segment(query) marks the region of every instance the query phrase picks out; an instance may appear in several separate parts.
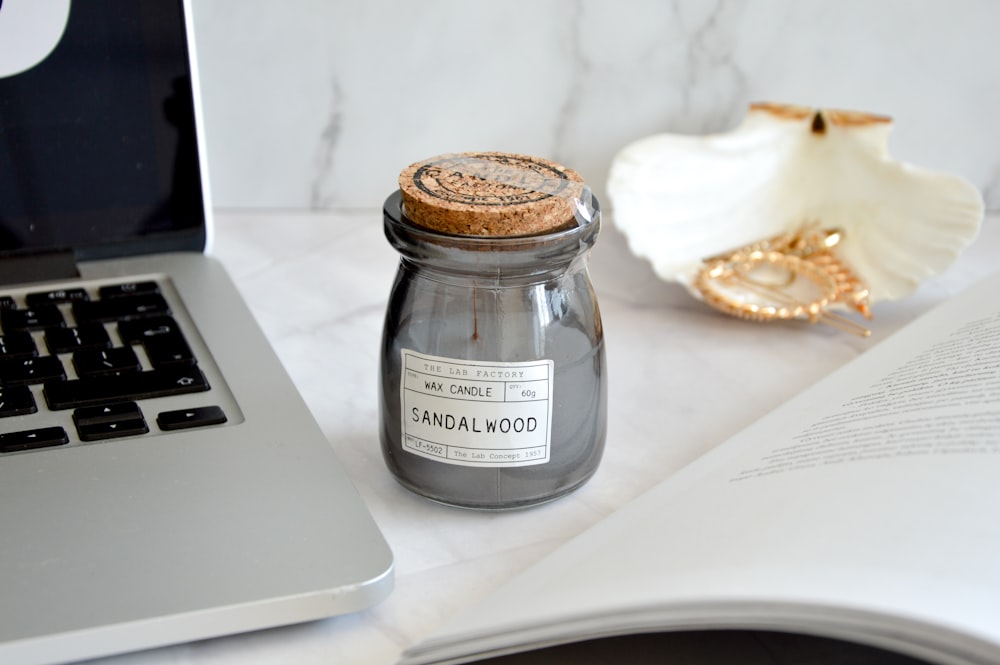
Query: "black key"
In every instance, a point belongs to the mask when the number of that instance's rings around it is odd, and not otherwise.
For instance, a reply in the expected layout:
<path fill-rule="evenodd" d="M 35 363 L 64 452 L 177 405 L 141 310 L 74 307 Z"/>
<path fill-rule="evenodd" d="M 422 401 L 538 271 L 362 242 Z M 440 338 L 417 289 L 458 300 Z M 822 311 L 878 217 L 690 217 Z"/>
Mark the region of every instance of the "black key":
<path fill-rule="evenodd" d="M 83 349 L 73 353 L 73 363 L 79 378 L 104 375 L 115 375 L 127 372 L 138 372 L 142 369 L 139 360 L 131 347 L 117 347 L 109 349 Z"/>
<path fill-rule="evenodd" d="M 87 407 L 76 410 L 72 416 L 81 440 L 86 441 L 91 441 L 144 434 L 148 432 L 148 427 L 138 406 L 133 402 L 126 402 L 99 407 Z"/>
<path fill-rule="evenodd" d="M 183 336 L 179 326 L 173 318 L 168 316 L 157 316 L 148 318 L 119 322 L 118 327 L 119 336 L 124 344 L 145 344 L 147 340 L 162 337 Z"/>
<path fill-rule="evenodd" d="M 221 408 L 217 406 L 206 406 L 172 411 L 162 412 L 157 416 L 157 424 L 161 430 L 168 431 L 227 423 L 227 417 Z"/>
<path fill-rule="evenodd" d="M 14 331 L 0 336 L 0 359 L 7 358 L 23 358 L 34 357 L 38 355 L 37 348 L 31 334 L 25 331 Z"/>
<path fill-rule="evenodd" d="M 143 417 L 141 410 L 136 403 L 131 401 L 110 404 L 102 406 L 86 407 L 76 409 L 73 414 L 74 422 L 78 425 L 82 424 L 87 425 L 134 419 Z"/>
<path fill-rule="evenodd" d="M 155 293 L 145 293 L 139 295 L 110 298 L 104 300 L 75 302 L 72 307 L 74 316 L 78 323 L 120 321 L 160 315 L 170 313 L 169 307 L 162 295 Z"/>
<path fill-rule="evenodd" d="M 148 339 L 144 347 L 152 365 L 158 368 L 173 365 L 194 365 L 196 361 L 192 352 L 183 337 L 176 336 Z"/>
<path fill-rule="evenodd" d="M 73 289 L 56 290 L 41 292 L 35 292 L 27 294 L 25 300 L 28 307 L 35 307 L 45 304 L 52 304 L 67 303 L 82 300 L 89 300 L 89 296 L 85 290 L 81 288 L 71 288 Z"/>
<path fill-rule="evenodd" d="M 0 385 L 9 386 L 39 383 L 51 380 L 65 379 L 65 369 L 57 356 L 41 356 L 43 357 L 20 359 L 11 359 L 0 361 Z"/>
<path fill-rule="evenodd" d="M 7 387 L 0 387 L 0 417 L 4 417 L 21 415 L 25 415 L 37 412 L 37 407 L 30 389 L 24 385 Z"/>
<path fill-rule="evenodd" d="M 144 281 L 140 282 L 133 282 L 104 286 L 99 289 L 99 297 L 102 299 L 122 297 L 128 297 L 141 294 L 159 293 L 159 285 L 154 281 Z"/>
<path fill-rule="evenodd" d="M 0 433 L 0 453 L 4 453 L 28 450 L 67 444 L 69 440 L 67 433 L 62 427 L 49 427 L 32 430 L 4 433 Z"/>
<path fill-rule="evenodd" d="M 23 309 L 6 309 L 0 310 L 0 324 L 6 333 L 17 330 L 41 330 L 47 328 L 61 327 L 65 325 L 64 317 L 57 306 L 49 304 Z"/>
<path fill-rule="evenodd" d="M 82 441 L 93 441 L 145 434 L 149 431 L 145 420 L 128 420 L 110 423 L 100 423 L 89 425 L 77 426 L 77 433 Z"/>
<path fill-rule="evenodd" d="M 97 323 L 89 323 L 75 327 L 65 328 L 51 328 L 45 331 L 45 341 L 50 353 L 55 354 L 72 352 L 81 349 L 97 349 L 110 348 L 112 344 L 108 333 L 103 324 Z"/>
<path fill-rule="evenodd" d="M 196 367 L 160 369 L 113 376 L 102 376 L 63 381 L 47 381 L 43 390 L 49 408 L 55 410 L 112 403 L 122 401 L 207 391 L 210 387 L 205 377 Z"/>
<path fill-rule="evenodd" d="M 155 317 L 148 319 L 120 322 L 118 328 L 122 342 L 142 344 L 153 367 L 163 367 L 171 365 L 192 365 L 196 362 L 193 354 L 175 320 L 170 317 Z"/>
<path fill-rule="evenodd" d="M 0 297 L 0 309 L 17 309 L 17 304 L 13 297 L 5 295 Z"/>

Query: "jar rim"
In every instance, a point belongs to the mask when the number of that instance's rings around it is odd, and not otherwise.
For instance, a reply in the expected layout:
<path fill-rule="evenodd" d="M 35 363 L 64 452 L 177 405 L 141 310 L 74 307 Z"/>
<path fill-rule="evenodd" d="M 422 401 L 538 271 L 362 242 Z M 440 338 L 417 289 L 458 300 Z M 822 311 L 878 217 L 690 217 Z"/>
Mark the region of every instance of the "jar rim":
<path fill-rule="evenodd" d="M 596 197 L 592 197 L 587 206 L 589 218 L 574 210 L 573 216 L 577 223 L 575 226 L 561 227 L 553 231 L 526 235 L 502 236 L 485 236 L 448 233 L 418 225 L 405 216 L 401 190 L 396 190 L 384 201 L 383 214 L 385 224 L 405 233 L 415 240 L 441 245 L 459 247 L 475 250 L 510 250 L 571 240 L 583 235 L 596 233 L 600 226 L 600 206 Z"/>

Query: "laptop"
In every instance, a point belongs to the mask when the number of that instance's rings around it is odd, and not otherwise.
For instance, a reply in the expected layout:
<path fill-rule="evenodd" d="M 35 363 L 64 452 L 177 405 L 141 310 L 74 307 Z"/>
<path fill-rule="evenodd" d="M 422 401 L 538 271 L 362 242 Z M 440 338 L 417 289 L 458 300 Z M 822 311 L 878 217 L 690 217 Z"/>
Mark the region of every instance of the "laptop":
<path fill-rule="evenodd" d="M 392 587 L 392 554 L 366 507 L 221 265 L 206 253 L 211 231 L 189 5 L 179 0 L 0 0 L 0 663 L 50 663 L 77 660 L 327 617 L 368 608 L 384 599 Z"/>

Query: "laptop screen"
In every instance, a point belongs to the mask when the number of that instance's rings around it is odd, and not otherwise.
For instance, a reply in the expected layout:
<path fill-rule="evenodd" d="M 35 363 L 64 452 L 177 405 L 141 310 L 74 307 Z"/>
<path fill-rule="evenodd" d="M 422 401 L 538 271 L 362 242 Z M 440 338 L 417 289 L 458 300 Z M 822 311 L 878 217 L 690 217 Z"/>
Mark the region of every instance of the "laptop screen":
<path fill-rule="evenodd" d="M 171 250 L 202 250 L 205 242 L 205 221 L 182 2 L 177 0 L 0 0 L 0 256 L 72 250 L 78 260 Z"/>

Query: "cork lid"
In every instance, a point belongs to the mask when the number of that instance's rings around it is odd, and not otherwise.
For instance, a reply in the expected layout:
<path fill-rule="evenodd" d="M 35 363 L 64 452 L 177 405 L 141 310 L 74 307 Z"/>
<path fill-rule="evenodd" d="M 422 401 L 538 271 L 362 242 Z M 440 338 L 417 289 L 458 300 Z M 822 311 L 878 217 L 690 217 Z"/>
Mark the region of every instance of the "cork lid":
<path fill-rule="evenodd" d="M 406 217 L 419 226 L 450 234 L 494 237 L 531 235 L 545 233 L 575 225 L 575 201 L 580 200 L 585 188 L 582 177 L 575 171 L 551 161 L 540 158 L 516 154 L 493 152 L 471 152 L 437 156 L 411 165 L 401 172 L 399 182 Z"/>

